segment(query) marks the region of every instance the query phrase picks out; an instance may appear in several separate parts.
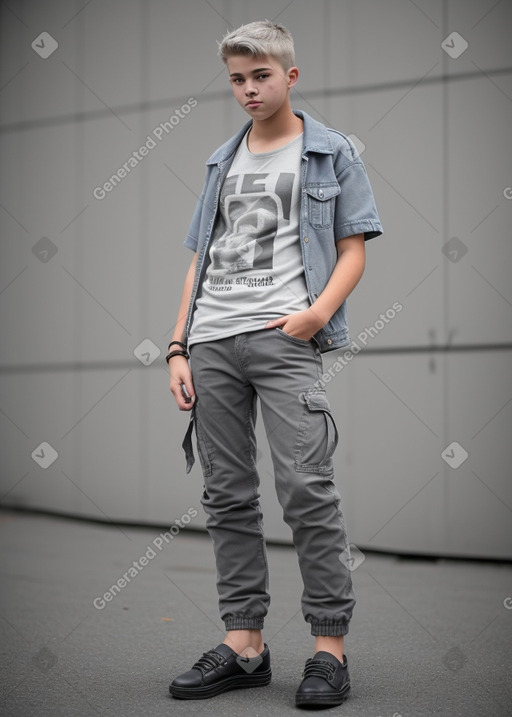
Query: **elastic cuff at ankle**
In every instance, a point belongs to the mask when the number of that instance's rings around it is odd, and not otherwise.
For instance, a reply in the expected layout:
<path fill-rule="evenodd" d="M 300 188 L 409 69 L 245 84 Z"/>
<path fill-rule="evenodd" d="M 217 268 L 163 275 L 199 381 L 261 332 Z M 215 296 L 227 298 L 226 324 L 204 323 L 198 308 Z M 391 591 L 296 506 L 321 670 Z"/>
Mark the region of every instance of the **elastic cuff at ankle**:
<path fill-rule="evenodd" d="M 329 621 L 324 621 L 316 623 L 311 623 L 311 635 L 316 636 L 330 636 L 334 637 L 343 636 L 347 634 L 349 630 L 349 625 L 347 622 Z"/>
<path fill-rule="evenodd" d="M 262 630 L 264 625 L 264 618 L 250 618 L 243 616 L 234 616 L 225 619 L 224 622 L 226 630 L 234 630 L 251 629 Z"/>

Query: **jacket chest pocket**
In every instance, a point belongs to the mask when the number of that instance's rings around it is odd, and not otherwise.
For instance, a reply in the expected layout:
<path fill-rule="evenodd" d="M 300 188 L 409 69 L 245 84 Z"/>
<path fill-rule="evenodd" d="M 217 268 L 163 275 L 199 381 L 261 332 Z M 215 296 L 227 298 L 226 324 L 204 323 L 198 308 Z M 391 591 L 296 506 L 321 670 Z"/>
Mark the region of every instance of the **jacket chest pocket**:
<path fill-rule="evenodd" d="M 335 208 L 335 198 L 341 191 L 338 183 L 331 184 L 310 186 L 306 186 L 308 218 L 309 224 L 316 229 L 327 229 L 333 227 Z"/>

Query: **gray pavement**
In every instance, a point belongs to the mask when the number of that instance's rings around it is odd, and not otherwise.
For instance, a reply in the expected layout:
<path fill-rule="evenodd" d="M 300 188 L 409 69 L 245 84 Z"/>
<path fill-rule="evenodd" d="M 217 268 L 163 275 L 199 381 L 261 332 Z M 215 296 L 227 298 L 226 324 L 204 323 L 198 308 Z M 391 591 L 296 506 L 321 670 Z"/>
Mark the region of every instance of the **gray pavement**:
<path fill-rule="evenodd" d="M 218 616 L 212 548 L 208 535 L 184 529 L 166 540 L 158 536 L 165 528 L 116 526 L 30 513 L 8 511 L 0 513 L 0 549 L 2 584 L 0 602 L 1 648 L 0 715 L 68 717 L 75 715 L 153 716 L 166 715 L 296 715 L 313 713 L 294 708 L 294 696 L 306 658 L 312 655 L 313 639 L 300 611 L 301 582 L 294 550 L 288 546 L 269 545 L 271 604 L 263 636 L 272 654 L 273 676 L 271 684 L 263 688 L 233 691 L 205 701 L 176 701 L 168 695 L 168 681 L 188 668 L 205 651 L 221 642 L 225 634 Z M 485 714 L 499 717 L 512 714 L 512 568 L 509 564 L 450 560 L 422 560 L 365 552 L 365 559 L 353 573 L 357 603 L 346 646 L 352 683 L 351 695 L 342 706 L 322 711 L 326 714 L 372 717 L 473 716 Z"/>

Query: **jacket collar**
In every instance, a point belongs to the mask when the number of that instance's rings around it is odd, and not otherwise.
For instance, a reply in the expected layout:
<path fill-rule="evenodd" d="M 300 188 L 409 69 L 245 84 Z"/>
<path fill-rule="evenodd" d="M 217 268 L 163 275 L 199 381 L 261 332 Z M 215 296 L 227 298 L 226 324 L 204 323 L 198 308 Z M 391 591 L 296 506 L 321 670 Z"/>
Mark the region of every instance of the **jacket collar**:
<path fill-rule="evenodd" d="M 294 114 L 302 118 L 304 125 L 304 137 L 302 154 L 305 158 L 308 152 L 314 152 L 326 154 L 333 154 L 333 147 L 326 126 L 310 117 L 307 113 L 300 110 L 293 110 Z M 249 120 L 239 131 L 239 132 L 217 149 L 206 162 L 207 165 L 219 164 L 230 158 L 235 152 L 246 133 L 252 125 L 252 120 Z"/>

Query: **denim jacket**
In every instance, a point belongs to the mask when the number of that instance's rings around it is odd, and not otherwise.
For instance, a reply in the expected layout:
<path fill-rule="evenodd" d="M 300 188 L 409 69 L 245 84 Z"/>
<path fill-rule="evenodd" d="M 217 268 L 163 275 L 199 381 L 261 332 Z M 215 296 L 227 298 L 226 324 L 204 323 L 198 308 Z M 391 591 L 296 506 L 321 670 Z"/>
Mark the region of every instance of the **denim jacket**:
<path fill-rule="evenodd" d="M 336 240 L 362 232 L 366 241 L 383 233 L 365 168 L 351 140 L 338 131 L 328 128 L 302 111 L 294 110 L 295 114 L 303 119 L 303 145 L 301 163 L 300 241 L 305 279 L 310 302 L 313 303 L 325 287 L 337 262 Z M 207 161 L 206 179 L 185 240 L 185 246 L 199 253 L 185 331 L 185 342 L 188 337 L 197 297 L 205 275 L 210 241 L 217 213 L 220 191 L 239 144 L 252 123 L 251 119 L 237 134 L 217 149 Z M 322 352 L 338 349 L 350 343 L 347 321 L 346 302 L 342 303 L 324 327 L 313 336 Z"/>

